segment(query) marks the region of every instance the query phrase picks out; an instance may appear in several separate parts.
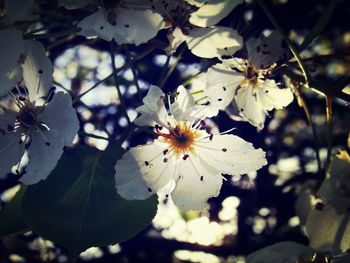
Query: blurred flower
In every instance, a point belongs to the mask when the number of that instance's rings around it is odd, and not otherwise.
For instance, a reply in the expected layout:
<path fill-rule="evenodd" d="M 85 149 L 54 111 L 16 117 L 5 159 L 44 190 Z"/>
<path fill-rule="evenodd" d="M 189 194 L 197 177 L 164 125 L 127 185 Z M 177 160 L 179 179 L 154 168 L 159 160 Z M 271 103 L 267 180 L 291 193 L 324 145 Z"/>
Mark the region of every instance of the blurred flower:
<path fill-rule="evenodd" d="M 273 109 L 280 109 L 290 104 L 293 100 L 293 93 L 289 88 L 285 89 L 279 88 L 277 83 L 270 78 L 270 72 L 275 66 L 274 62 L 278 61 L 283 55 L 283 49 L 281 46 L 281 39 L 277 32 L 272 32 L 267 38 L 263 34 L 259 39 L 253 38 L 249 39 L 246 43 L 248 55 L 247 59 L 234 58 L 221 60 L 222 62 L 215 65 L 210 68 L 207 73 L 207 87 L 206 92 L 210 102 L 222 110 L 229 106 L 233 103 L 237 106 L 241 116 L 255 126 L 261 129 L 263 128 L 266 115 Z"/>
<path fill-rule="evenodd" d="M 79 124 L 76 113 L 72 106 L 71 97 L 67 94 L 60 92 L 55 95 L 51 87 L 52 83 L 52 65 L 49 59 L 45 55 L 45 49 L 38 41 L 27 40 L 22 43 L 24 47 L 25 53 L 23 64 L 19 65 L 18 69 L 23 71 L 23 78 L 22 82 L 16 85 L 9 93 L 10 98 L 9 101 L 3 101 L 0 107 L 0 157 L 2 160 L 0 170 L 0 177 L 3 178 L 7 173 L 11 172 L 11 168 L 15 165 L 20 164 L 26 148 L 26 144 L 28 144 L 28 153 L 29 161 L 25 173 L 20 180 L 25 184 L 33 184 L 47 177 L 56 164 L 63 152 L 63 147 L 71 144 L 79 128 Z M 5 102 L 13 102 L 14 107 L 9 103 L 5 106 Z M 41 97 L 47 94 L 43 103 Z"/>
<path fill-rule="evenodd" d="M 171 197 L 175 204 L 185 210 L 199 210 L 203 209 L 208 198 L 219 194 L 222 183 L 222 174 L 242 174 L 259 169 L 266 164 L 265 152 L 260 149 L 256 149 L 249 143 L 235 135 L 209 134 L 203 128 L 205 126 L 204 117 L 212 115 L 212 111 L 201 105 L 196 105 L 192 96 L 183 86 L 179 87 L 174 102 L 170 103 L 171 99 L 168 95 L 168 103 L 170 114 L 168 114 L 164 103 L 165 95 L 158 87 L 152 86 L 143 101 L 144 105 L 136 109 L 142 115 L 135 120 L 135 124 L 142 126 L 155 126 L 155 134 L 159 137 L 149 144 L 135 147 L 126 152 L 116 165 L 116 184 L 118 192 L 121 196 L 129 200 L 136 199 L 145 199 L 155 192 L 165 192 L 167 198 L 171 192 Z"/>
<path fill-rule="evenodd" d="M 8 26 L 14 24 L 15 22 L 29 20 L 31 15 L 32 15 L 34 7 L 34 0 L 4 0 L 4 4 L 5 16 L 0 18 L 0 24 Z"/>
<path fill-rule="evenodd" d="M 251 254 L 247 258 L 247 263 L 272 263 L 303 262 L 306 260 L 306 262 L 312 262 L 310 261 L 315 253 L 315 251 L 311 248 L 299 243 L 288 241 L 280 242 L 261 249 Z"/>
<path fill-rule="evenodd" d="M 208 58 L 219 57 L 232 54 L 241 48 L 242 44 L 242 38 L 235 30 L 225 27 L 213 26 L 230 13 L 234 7 L 243 2 L 242 0 L 211 0 L 207 1 L 197 0 L 182 0 L 178 1 L 162 0 L 156 0 L 152 2 L 152 8 L 162 15 L 166 23 L 166 28 L 171 28 L 171 32 L 168 36 L 170 44 L 167 50 L 168 54 L 174 52 L 181 43 L 185 42 L 192 53 L 200 57 Z"/>
<path fill-rule="evenodd" d="M 153 38 L 164 25 L 162 17 L 148 8 L 142 1 L 129 0 L 113 1 L 101 0 L 103 1 L 87 0 L 59 0 L 59 3 L 69 9 L 80 8 L 92 2 L 96 2 L 101 3 L 99 10 L 91 15 L 83 19 L 76 27 L 81 28 L 80 34 L 87 37 L 92 37 L 97 36 L 105 40 L 110 41 L 113 39 L 119 44 L 126 44 L 126 43 L 138 45 L 144 43 Z"/>
<path fill-rule="evenodd" d="M 350 197 L 350 158 L 349 154 L 345 151 L 340 151 L 333 159 L 330 169 L 329 176 L 327 176 L 319 190 L 318 194 L 331 204 L 340 212 L 345 212 L 349 210 L 350 204 L 349 195 Z"/>

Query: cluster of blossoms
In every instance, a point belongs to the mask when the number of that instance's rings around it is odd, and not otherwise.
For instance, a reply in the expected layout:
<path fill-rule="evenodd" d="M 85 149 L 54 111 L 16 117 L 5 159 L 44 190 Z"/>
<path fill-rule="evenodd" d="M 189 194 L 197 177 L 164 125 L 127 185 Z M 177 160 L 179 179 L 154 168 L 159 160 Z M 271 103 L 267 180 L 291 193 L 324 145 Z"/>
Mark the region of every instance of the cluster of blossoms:
<path fill-rule="evenodd" d="M 46 178 L 55 167 L 63 152 L 63 147 L 71 144 L 79 128 L 79 122 L 75 111 L 72 106 L 72 101 L 70 95 L 60 92 L 56 93 L 52 85 L 52 76 L 53 68 L 49 59 L 45 54 L 45 50 L 41 43 L 33 40 L 23 40 L 21 31 L 9 28 L 0 31 L 0 39 L 7 39 L 7 42 L 1 42 L 2 57 L 1 64 L 3 82 L 1 86 L 1 93 L 5 98 L 0 101 L 0 155 L 1 159 L 0 178 L 4 178 L 6 174 L 11 172 L 13 166 L 17 166 L 16 173 L 27 150 L 29 159 L 25 172 L 20 181 L 26 184 L 34 184 Z"/>
<path fill-rule="evenodd" d="M 254 148 L 250 143 L 228 132 L 215 134 L 206 129 L 205 118 L 215 117 L 219 112 L 234 104 L 238 107 L 241 117 L 262 130 L 268 110 L 283 108 L 293 101 L 291 89 L 281 89 L 271 77 L 271 73 L 277 61 L 283 57 L 282 41 L 274 31 L 267 37 L 263 34 L 259 39 L 251 38 L 246 43 L 247 59 L 237 58 L 233 56 L 243 45 L 242 37 L 233 29 L 215 25 L 235 8 L 243 0 L 214 0 L 210 1 L 192 0 L 171 1 L 161 0 L 114 1 L 100 0 L 58 0 L 59 4 L 69 9 L 82 8 L 87 5 L 95 7 L 97 11 L 86 17 L 77 24 L 80 34 L 87 37 L 99 37 L 107 41 L 114 41 L 119 44 L 142 44 L 155 37 L 160 30 L 165 30 L 170 44 L 166 50 L 168 54 L 175 52 L 179 45 L 185 43 L 194 55 L 205 58 L 218 58 L 222 61 L 208 69 L 206 76 L 206 87 L 204 91 L 208 101 L 207 105 L 198 105 L 189 91 L 181 85 L 174 96 L 164 94 L 160 88 L 151 85 L 142 105 L 135 110 L 141 115 L 133 122 L 138 126 L 152 126 L 157 137 L 152 143 L 131 148 L 115 165 L 116 174 L 115 178 L 118 194 L 127 199 L 145 199 L 155 193 L 164 194 L 173 200 L 175 204 L 185 210 L 199 210 L 204 208 L 208 199 L 218 195 L 222 184 L 223 174 L 232 175 L 245 174 L 259 169 L 266 164 L 265 151 Z M 63 151 L 64 146 L 70 146 L 79 128 L 79 123 L 69 94 L 57 92 L 52 88 L 52 64 L 45 54 L 45 50 L 41 43 L 33 40 L 23 40 L 22 32 L 13 28 L 0 30 L 0 37 L 9 41 L 0 43 L 1 60 L 0 69 L 0 95 L 4 97 L 1 102 L 0 123 L 0 156 L 2 160 L 0 170 L 0 178 L 21 165 L 24 153 L 27 152 L 29 160 L 24 173 L 20 180 L 26 184 L 33 184 L 46 178 L 55 167 Z"/>

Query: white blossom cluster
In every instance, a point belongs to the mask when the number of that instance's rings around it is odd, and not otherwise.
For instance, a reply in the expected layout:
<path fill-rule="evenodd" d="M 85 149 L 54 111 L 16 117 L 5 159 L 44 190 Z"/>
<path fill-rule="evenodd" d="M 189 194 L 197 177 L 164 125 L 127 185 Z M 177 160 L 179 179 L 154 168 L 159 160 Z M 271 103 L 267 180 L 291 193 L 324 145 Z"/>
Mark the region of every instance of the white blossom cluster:
<path fill-rule="evenodd" d="M 193 54 L 202 58 L 216 58 L 221 61 L 209 68 L 205 75 L 206 86 L 203 92 L 207 98 L 207 104 L 197 105 L 189 90 L 182 86 L 178 87 L 175 95 L 167 95 L 159 87 L 151 85 L 142 105 L 135 110 L 140 114 L 133 123 L 139 126 L 152 126 L 157 139 L 150 143 L 131 148 L 115 165 L 116 174 L 115 179 L 118 193 L 126 199 L 145 199 L 154 193 L 163 194 L 184 210 L 202 210 L 210 197 L 218 196 L 222 184 L 223 174 L 238 175 L 258 170 L 267 163 L 264 150 L 254 148 L 252 144 L 228 132 L 212 133 L 206 129 L 206 118 L 212 118 L 232 104 L 236 105 L 242 118 L 260 129 L 264 127 L 265 118 L 270 110 L 283 108 L 292 102 L 293 95 L 290 89 L 280 87 L 269 74 L 283 56 L 282 40 L 276 32 L 256 38 L 250 38 L 243 46 L 243 39 L 235 29 L 217 26 L 218 22 L 229 14 L 243 0 L 182 0 L 178 1 L 162 0 L 122 0 L 116 1 L 98 0 L 58 0 L 59 4 L 68 9 L 83 8 L 88 5 L 98 5 L 97 11 L 83 18 L 77 25 L 79 34 L 88 38 L 96 37 L 119 44 L 130 44 L 139 45 L 152 39 L 162 30 L 167 32 L 169 46 L 163 51 L 172 55 L 184 42 Z M 30 14 L 24 12 L 13 13 L 11 7 L 16 1 L 6 1 L 8 10 L 7 26 L 0 30 L 0 81 L 1 110 L 0 115 L 0 179 L 18 168 L 26 152 L 29 159 L 20 182 L 27 184 L 34 184 L 46 178 L 55 167 L 66 146 L 70 146 L 79 129 L 79 122 L 69 94 L 54 91 L 52 79 L 53 68 L 44 47 L 39 41 L 23 39 L 23 32 L 15 28 L 12 23 L 19 20 L 25 20 Z M 233 55 L 242 48 L 247 49 L 247 57 L 243 59 Z"/>

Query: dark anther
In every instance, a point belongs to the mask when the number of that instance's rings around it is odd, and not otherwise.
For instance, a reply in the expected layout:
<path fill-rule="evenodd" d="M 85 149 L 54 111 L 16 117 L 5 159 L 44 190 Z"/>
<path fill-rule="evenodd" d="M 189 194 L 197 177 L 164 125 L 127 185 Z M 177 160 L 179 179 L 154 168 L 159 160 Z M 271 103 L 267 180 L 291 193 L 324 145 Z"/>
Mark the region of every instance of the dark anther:
<path fill-rule="evenodd" d="M 323 211 L 324 209 L 325 204 L 321 202 L 317 202 L 315 205 L 315 209 L 319 211 Z"/>
<path fill-rule="evenodd" d="M 143 163 L 147 166 L 150 164 L 148 163 L 150 162 L 146 161 Z"/>
<path fill-rule="evenodd" d="M 228 150 L 226 148 L 222 148 L 222 151 L 225 152 Z"/>
<path fill-rule="evenodd" d="M 186 154 L 183 156 L 183 160 L 186 160 L 189 156 L 190 155 Z"/>

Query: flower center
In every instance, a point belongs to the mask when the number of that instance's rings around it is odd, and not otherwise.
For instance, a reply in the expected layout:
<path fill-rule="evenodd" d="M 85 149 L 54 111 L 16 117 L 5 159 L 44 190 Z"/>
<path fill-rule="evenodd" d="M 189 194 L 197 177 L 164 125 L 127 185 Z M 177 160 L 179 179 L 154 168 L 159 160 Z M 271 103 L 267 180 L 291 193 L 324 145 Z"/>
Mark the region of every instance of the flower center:
<path fill-rule="evenodd" d="M 178 124 L 175 128 L 169 128 L 169 133 L 165 133 L 161 132 L 159 127 L 156 127 L 155 133 L 162 138 L 159 138 L 159 139 L 166 142 L 170 144 L 170 148 L 171 148 L 177 153 L 181 153 L 191 151 L 193 148 L 193 144 L 196 137 L 196 130 L 186 127 L 182 122 L 179 126 Z"/>
<path fill-rule="evenodd" d="M 23 127 L 28 128 L 28 129 L 37 126 L 38 122 L 37 115 L 36 117 L 36 112 L 32 109 L 26 108 L 22 108 L 17 117 L 17 119 Z"/>
<path fill-rule="evenodd" d="M 190 24 L 189 19 L 192 13 L 198 9 L 196 6 L 191 5 L 186 2 L 178 2 L 174 5 L 175 4 L 169 4 L 170 1 L 160 1 L 160 6 L 158 11 L 163 14 L 165 21 L 170 27 L 175 28 L 177 27 L 181 29 L 184 34 L 187 35 L 189 30 L 193 28 L 194 26 Z"/>
<path fill-rule="evenodd" d="M 256 88 L 258 82 L 259 74 L 259 73 L 254 66 L 248 64 L 244 69 L 245 78 L 241 81 L 240 86 L 240 87 L 244 88 L 250 86 L 248 85 L 252 85 L 254 89 L 255 88 Z"/>
<path fill-rule="evenodd" d="M 193 134 L 190 130 L 186 129 L 182 129 L 182 130 L 177 127 L 176 127 L 172 133 L 171 132 L 170 141 L 171 143 L 175 148 L 183 150 L 187 150 L 190 149 L 192 144 L 194 140 L 194 138 Z"/>

